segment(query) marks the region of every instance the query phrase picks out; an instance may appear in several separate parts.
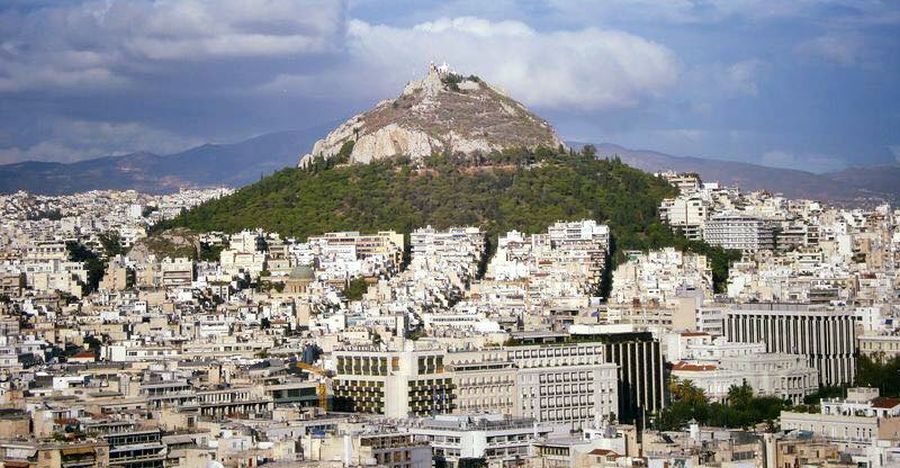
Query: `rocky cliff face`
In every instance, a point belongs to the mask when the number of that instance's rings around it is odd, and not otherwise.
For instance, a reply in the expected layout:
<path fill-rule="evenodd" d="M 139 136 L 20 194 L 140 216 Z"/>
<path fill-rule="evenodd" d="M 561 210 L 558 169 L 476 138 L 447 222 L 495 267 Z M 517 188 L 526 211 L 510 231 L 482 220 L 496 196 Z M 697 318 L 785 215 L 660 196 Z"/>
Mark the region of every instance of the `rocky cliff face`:
<path fill-rule="evenodd" d="M 350 162 L 365 164 L 381 159 L 404 155 L 416 160 L 441 152 L 472 154 L 517 147 L 534 148 L 540 146 L 556 148 L 563 143 L 549 124 L 506 95 L 475 76 L 464 77 L 451 71 L 446 66 L 438 67 L 431 65 L 427 77 L 409 83 L 397 99 L 383 101 L 369 111 L 355 116 L 315 143 L 312 152 L 300 158 L 300 165 L 304 166 L 317 156 L 328 158 L 336 157 L 348 142 L 354 142 L 349 157 Z"/>

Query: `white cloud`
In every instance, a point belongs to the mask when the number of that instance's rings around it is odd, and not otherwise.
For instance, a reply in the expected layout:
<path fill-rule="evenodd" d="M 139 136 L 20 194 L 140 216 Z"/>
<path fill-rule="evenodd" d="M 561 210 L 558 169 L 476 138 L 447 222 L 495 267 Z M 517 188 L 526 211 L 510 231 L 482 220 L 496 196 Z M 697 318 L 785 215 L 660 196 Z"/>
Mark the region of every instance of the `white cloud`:
<path fill-rule="evenodd" d="M 825 10 L 852 12 L 839 15 L 839 22 L 892 24 L 900 20 L 893 2 L 849 0 L 635 0 L 548 0 L 548 4 L 554 8 L 560 16 L 576 18 L 586 16 L 601 18 L 607 21 L 689 24 L 700 23 L 714 23 L 736 18 L 757 21 L 776 19 L 821 19 Z"/>
<path fill-rule="evenodd" d="M 819 60 L 838 65 L 845 66 L 853 65 L 860 61 L 865 50 L 863 41 L 859 36 L 851 35 L 824 35 L 803 42 L 797 45 L 794 50 L 798 54 L 802 56 Z"/>
<path fill-rule="evenodd" d="M 537 31 L 518 21 L 493 21 L 470 17 L 440 19 L 405 28 L 376 25 L 357 20 L 350 21 L 346 44 L 350 57 L 348 67 L 325 76 L 280 76 L 262 88 L 266 91 L 312 93 L 316 88 L 343 93 L 352 93 L 359 88 L 366 97 L 380 97 L 397 93 L 404 82 L 422 75 L 428 62 L 447 62 L 462 73 L 479 75 L 527 104 L 545 107 L 563 107 L 585 110 L 630 107 L 645 99 L 662 94 L 677 81 L 679 65 L 674 53 L 662 45 L 625 32 L 592 28 L 569 31 Z"/>
<path fill-rule="evenodd" d="M 16 11 L 0 12 L 0 93 L 47 89 L 78 89 L 117 86 L 127 83 L 132 73 L 144 71 L 158 61 L 200 61 L 236 58 L 271 57 L 290 57 L 331 52 L 339 48 L 345 25 L 343 2 L 330 0 L 261 0 L 252 2 L 244 0 L 90 0 L 82 2 L 66 2 L 37 9 L 25 15 Z"/>
<path fill-rule="evenodd" d="M 142 151 L 154 152 L 160 154 L 172 153 L 202 144 L 201 140 L 181 136 L 168 131 L 158 129 L 134 122 L 118 123 L 75 120 L 57 120 L 51 123 L 49 133 L 41 142 L 27 147 L 15 146 L 0 149 L 0 164 L 28 161 L 47 161 L 70 162 L 102 156 L 119 155 Z"/>

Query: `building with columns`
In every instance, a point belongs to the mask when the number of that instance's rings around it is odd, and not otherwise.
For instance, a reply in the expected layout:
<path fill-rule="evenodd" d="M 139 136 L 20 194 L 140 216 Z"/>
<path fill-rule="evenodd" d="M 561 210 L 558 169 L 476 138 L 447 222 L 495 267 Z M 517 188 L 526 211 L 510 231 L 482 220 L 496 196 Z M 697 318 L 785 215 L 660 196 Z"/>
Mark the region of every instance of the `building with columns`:
<path fill-rule="evenodd" d="M 804 355 L 809 366 L 819 371 L 819 385 L 832 386 L 853 383 L 855 375 L 855 365 L 856 341 L 853 310 L 838 307 L 798 304 L 759 303 L 733 305 L 725 311 L 724 329 L 727 340 L 735 342 L 762 342 L 766 344 L 766 352 Z"/>

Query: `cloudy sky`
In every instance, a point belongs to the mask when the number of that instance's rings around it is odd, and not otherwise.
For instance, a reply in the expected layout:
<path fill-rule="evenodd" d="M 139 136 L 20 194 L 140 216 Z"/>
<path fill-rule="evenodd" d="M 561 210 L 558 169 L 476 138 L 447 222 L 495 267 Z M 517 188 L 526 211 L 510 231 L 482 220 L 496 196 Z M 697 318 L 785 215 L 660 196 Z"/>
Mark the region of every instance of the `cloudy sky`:
<path fill-rule="evenodd" d="M 528 0 L 462 0 L 442 2 L 419 0 L 136 0 L 3 0 L 0 4 L 0 163 L 34 160 L 69 161 L 141 150 L 165 153 L 208 142 L 229 142 L 272 131 L 329 126 L 400 91 L 405 82 L 422 74 L 429 61 L 447 62 L 460 72 L 476 74 L 495 83 L 551 121 L 567 140 L 619 143 L 628 147 L 821 171 L 849 166 L 900 162 L 900 3 L 895 0 Z"/>

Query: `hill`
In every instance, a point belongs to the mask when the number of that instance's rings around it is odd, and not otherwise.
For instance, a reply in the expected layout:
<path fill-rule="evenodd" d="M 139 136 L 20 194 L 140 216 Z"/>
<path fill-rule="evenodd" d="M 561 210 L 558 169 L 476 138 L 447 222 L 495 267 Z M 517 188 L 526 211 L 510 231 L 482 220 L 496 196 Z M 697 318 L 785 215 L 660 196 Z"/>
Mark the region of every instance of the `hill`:
<path fill-rule="evenodd" d="M 859 189 L 877 196 L 880 194 L 892 194 L 894 197 L 894 203 L 900 201 L 900 164 L 894 164 L 892 165 L 886 165 L 859 167 L 851 167 L 843 170 L 824 174 L 830 179 L 837 182 L 859 188 Z"/>
<path fill-rule="evenodd" d="M 183 214 L 158 228 L 185 227 L 201 231 L 217 230 L 231 232 L 257 227 L 302 239 L 310 235 L 342 230 L 376 231 L 390 229 L 405 233 L 428 224 L 441 229 L 456 225 L 479 225 L 489 233 L 491 245 L 495 245 L 498 234 L 514 229 L 530 233 L 542 232 L 555 221 L 588 218 L 608 223 L 612 231 L 614 260 L 621 259 L 624 250 L 654 248 L 672 245 L 709 254 L 713 259 L 717 282 L 721 283 L 727 273 L 728 253 L 699 243 L 690 243 L 673 233 L 659 221 L 657 209 L 661 199 L 676 192 L 666 182 L 616 160 L 597 160 L 593 154 L 566 152 L 541 148 L 535 151 L 522 149 L 491 153 L 475 161 L 469 157 L 440 155 L 427 158 L 415 167 L 402 158 L 387 159 L 367 164 L 336 165 L 333 161 L 319 161 L 304 168 L 284 169 L 227 197 L 209 202 Z"/>
<path fill-rule="evenodd" d="M 151 193 L 164 193 L 176 191 L 180 188 L 227 185 L 237 187 L 259 179 L 263 175 L 296 163 L 296 154 L 303 148 L 309 148 L 317 137 L 324 132 L 321 128 L 268 134 L 233 144 L 208 144 L 170 155 L 159 155 L 143 152 L 120 156 L 105 157 L 71 163 L 26 162 L 0 166 L 0 194 L 24 190 L 34 193 L 54 195 L 101 189 L 131 189 Z"/>
<path fill-rule="evenodd" d="M 679 172 L 697 172 L 705 181 L 717 181 L 727 185 L 736 185 L 747 191 L 763 190 L 781 193 L 790 198 L 816 199 L 842 204 L 860 204 L 874 201 L 900 201 L 900 166 L 891 166 L 889 171 L 882 167 L 864 168 L 854 168 L 835 173 L 815 174 L 810 172 L 731 161 L 690 157 L 683 157 L 647 150 L 634 150 L 608 143 L 596 144 L 598 154 L 602 157 L 618 157 L 625 163 L 648 172 L 672 170 Z M 574 143 L 575 148 L 582 145 Z"/>
<path fill-rule="evenodd" d="M 344 156 L 352 163 L 367 163 L 386 158 L 405 156 L 416 162 L 435 153 L 467 154 L 484 153 L 514 148 L 558 147 L 564 145 L 551 126 L 524 106 L 473 74 L 467 77 L 453 72 L 446 65 L 439 67 L 431 65 L 425 78 L 408 83 L 402 93 L 395 99 L 384 100 L 372 109 L 353 117 L 317 142 L 312 151 L 300 160 L 301 167 L 318 157 L 327 159 L 339 156 L 344 149 L 348 154 Z"/>

